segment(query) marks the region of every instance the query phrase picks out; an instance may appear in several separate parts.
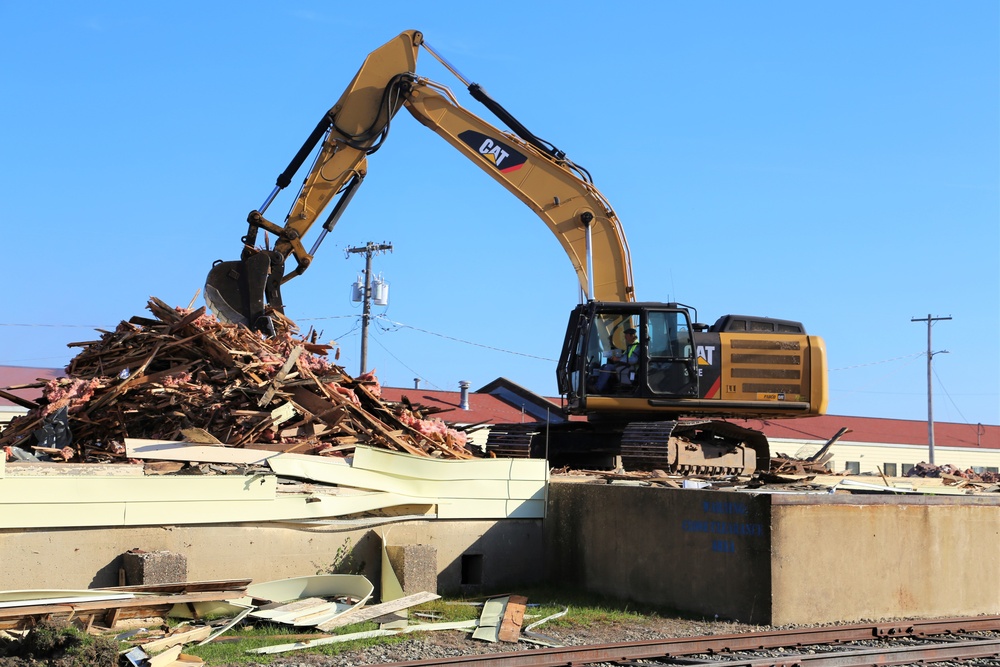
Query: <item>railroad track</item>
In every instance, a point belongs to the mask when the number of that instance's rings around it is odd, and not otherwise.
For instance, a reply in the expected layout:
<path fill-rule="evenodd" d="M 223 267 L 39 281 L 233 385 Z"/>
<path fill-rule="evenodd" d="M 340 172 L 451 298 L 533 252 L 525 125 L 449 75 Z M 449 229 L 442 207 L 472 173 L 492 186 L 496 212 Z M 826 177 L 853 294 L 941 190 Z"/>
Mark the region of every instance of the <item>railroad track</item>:
<path fill-rule="evenodd" d="M 609 644 L 564 647 L 383 664 L 412 667 L 438 665 L 478 667 L 554 667 L 604 664 L 653 665 L 685 665 L 739 667 L 827 667 L 905 665 L 930 665 L 941 662 L 957 665 L 974 660 L 976 665 L 1000 665 L 1000 616 L 974 617 L 847 625 L 724 635 L 713 635 Z"/>

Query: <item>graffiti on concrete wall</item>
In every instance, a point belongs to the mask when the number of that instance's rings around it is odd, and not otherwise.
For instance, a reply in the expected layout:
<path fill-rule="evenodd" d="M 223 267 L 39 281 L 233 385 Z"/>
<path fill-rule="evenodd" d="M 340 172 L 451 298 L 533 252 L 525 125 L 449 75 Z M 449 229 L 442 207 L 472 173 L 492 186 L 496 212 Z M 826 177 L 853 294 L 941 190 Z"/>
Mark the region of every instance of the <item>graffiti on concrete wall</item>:
<path fill-rule="evenodd" d="M 764 537 L 765 529 L 763 524 L 748 521 L 749 515 L 747 504 L 743 502 L 706 500 L 701 503 L 701 517 L 682 519 L 681 526 L 682 531 L 688 533 L 702 533 L 711 536 L 711 552 L 730 554 L 736 553 L 740 546 L 745 546 L 748 539 Z"/>

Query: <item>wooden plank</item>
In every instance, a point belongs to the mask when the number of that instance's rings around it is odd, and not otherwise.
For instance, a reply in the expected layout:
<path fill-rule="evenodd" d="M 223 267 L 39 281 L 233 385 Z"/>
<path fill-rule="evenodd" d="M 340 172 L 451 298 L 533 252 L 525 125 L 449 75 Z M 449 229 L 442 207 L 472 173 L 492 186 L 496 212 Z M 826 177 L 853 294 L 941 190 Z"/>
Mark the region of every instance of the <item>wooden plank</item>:
<path fill-rule="evenodd" d="M 21 407 L 31 410 L 36 409 L 40 406 L 36 403 L 6 391 L 0 390 L 0 397 L 9 401 Z"/>
<path fill-rule="evenodd" d="M 317 597 L 309 597 L 288 603 L 267 605 L 260 607 L 251 613 L 252 617 L 264 619 L 280 623 L 293 623 L 297 619 L 319 611 L 325 612 L 335 607 L 335 603 L 330 602 L 325 599 Z"/>
<path fill-rule="evenodd" d="M 0 608 L 0 618 L 14 618 L 20 616 L 42 615 L 57 613 L 71 613 L 102 612 L 114 609 L 147 609 L 157 607 L 169 607 L 179 603 L 210 601 L 223 601 L 244 596 L 244 591 L 232 590 L 234 591 L 218 591 L 196 592 L 174 595 L 146 595 L 114 600 L 100 600 L 85 602 L 65 602 L 50 604 L 42 602 L 34 605 L 5 608 Z"/>
<path fill-rule="evenodd" d="M 184 437 L 186 442 L 197 444 L 205 444 L 222 446 L 224 443 L 220 442 L 217 438 L 205 429 L 196 427 L 181 429 L 181 433 Z"/>
<path fill-rule="evenodd" d="M 95 411 L 109 403 L 126 392 L 131 386 L 136 384 L 157 355 L 161 348 L 162 344 L 157 344 L 151 353 L 138 368 L 132 371 L 128 378 L 113 387 L 108 391 L 99 397 L 89 402 L 86 409 L 82 414 L 88 418 Z"/>
<path fill-rule="evenodd" d="M 304 350 L 304 347 L 300 345 L 295 347 L 290 353 L 284 365 L 275 375 L 269 384 L 269 387 L 258 401 L 258 407 L 265 407 L 272 399 L 279 388 L 282 382 L 291 370 Z"/>
<path fill-rule="evenodd" d="M 243 448 L 249 450 L 254 450 L 278 453 L 300 453 L 316 447 L 316 442 L 300 442 L 296 443 L 246 443 Z"/>
<path fill-rule="evenodd" d="M 118 607 L 108 610 L 103 619 L 104 625 L 108 628 L 114 628 L 118 621 L 121 614 L 122 608 Z"/>
<path fill-rule="evenodd" d="M 181 653 L 178 657 L 172 664 L 166 667 L 199 667 L 205 664 L 204 660 L 197 656 Z"/>
<path fill-rule="evenodd" d="M 200 591 L 216 591 L 221 590 L 228 591 L 243 590 L 253 582 L 251 578 L 239 579 L 213 580 L 148 584 L 114 587 L 99 589 L 107 591 L 136 592 L 177 593 L 184 593 Z"/>
<path fill-rule="evenodd" d="M 148 667 L 168 667 L 178 660 L 182 648 L 180 645 L 166 650 L 158 655 L 150 657 L 148 660 Z"/>
<path fill-rule="evenodd" d="M 427 592 L 421 592 L 391 601 L 359 608 L 345 613 L 329 621 L 315 626 L 320 630 L 326 632 L 336 628 L 366 621 L 390 613 L 413 607 L 432 600 L 439 599 L 439 595 Z"/>
<path fill-rule="evenodd" d="M 160 639 L 149 642 L 141 645 L 141 648 L 148 653 L 154 653 L 185 644 L 203 640 L 209 636 L 212 632 L 211 626 L 206 625 L 197 627 L 184 631 L 174 633 Z"/>
<path fill-rule="evenodd" d="M 511 595 L 508 600 L 498 635 L 500 641 L 516 643 L 519 639 L 522 624 L 527 602 L 527 597 L 516 595 Z"/>
<path fill-rule="evenodd" d="M 325 399 L 303 387 L 297 386 L 291 389 L 293 403 L 330 426 L 336 426 L 347 414 L 346 409 L 341 405 Z"/>

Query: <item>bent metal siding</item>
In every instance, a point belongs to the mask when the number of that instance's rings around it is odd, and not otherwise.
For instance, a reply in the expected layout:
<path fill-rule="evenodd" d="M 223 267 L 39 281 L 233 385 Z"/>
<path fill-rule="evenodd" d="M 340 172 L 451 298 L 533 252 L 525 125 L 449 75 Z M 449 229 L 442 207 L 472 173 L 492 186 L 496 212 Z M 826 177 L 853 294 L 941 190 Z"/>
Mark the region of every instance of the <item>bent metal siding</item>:
<path fill-rule="evenodd" d="M 548 576 L 554 584 L 581 588 L 597 594 L 695 614 L 765 624 L 819 623 L 896 617 L 929 618 L 938 616 L 1000 613 L 1000 560 L 995 557 L 1000 538 L 1000 496 L 952 497 L 807 494 L 775 494 L 560 483 L 552 483 L 549 490 L 549 505 L 545 527 Z"/>

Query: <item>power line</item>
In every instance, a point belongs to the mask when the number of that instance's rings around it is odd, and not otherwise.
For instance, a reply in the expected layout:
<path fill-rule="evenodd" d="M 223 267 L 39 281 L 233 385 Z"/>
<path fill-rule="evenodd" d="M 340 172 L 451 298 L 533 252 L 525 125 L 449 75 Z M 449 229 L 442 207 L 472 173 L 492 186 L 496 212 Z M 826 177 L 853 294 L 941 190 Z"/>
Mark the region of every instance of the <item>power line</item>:
<path fill-rule="evenodd" d="M 371 339 L 377 343 L 381 348 L 401 365 L 413 374 L 423 380 L 427 382 L 432 386 L 441 391 L 440 387 L 423 376 L 423 374 L 415 370 L 404 362 L 390 350 L 377 338 Z"/>
<path fill-rule="evenodd" d="M 118 325 L 96 325 L 74 324 L 41 324 L 37 323 L 33 324 L 27 323 L 0 323 L 0 327 L 12 327 L 43 328 L 75 328 L 98 329 L 113 328 Z"/>
<path fill-rule="evenodd" d="M 307 318 L 298 318 L 294 321 L 299 322 L 305 322 L 316 321 L 329 320 L 340 319 L 355 318 L 359 315 L 342 315 L 340 316 L 330 316 Z"/>
<path fill-rule="evenodd" d="M 541 360 L 551 362 L 556 362 L 555 359 L 499 348 L 458 338 L 451 336 L 427 330 L 391 320 L 383 315 L 375 317 L 386 320 L 398 328 L 405 328 L 465 344 L 508 354 Z"/>
<path fill-rule="evenodd" d="M 969 423 L 968 419 L 967 419 L 953 399 L 935 368 L 933 372 L 935 379 L 936 377 L 942 390 L 945 394 L 952 405 L 959 414 L 964 422 L 967 424 Z"/>
<path fill-rule="evenodd" d="M 907 355 L 892 358 L 879 361 L 853 365 L 829 370 L 832 372 L 866 367 L 883 364 L 905 359 L 912 359 L 917 357 L 921 357 L 926 353 L 922 352 L 918 352 Z"/>
<path fill-rule="evenodd" d="M 899 374 L 916 360 L 923 356 L 923 352 L 896 358 L 899 359 L 909 359 L 907 363 L 886 372 L 864 384 L 860 388 L 853 390 L 841 390 L 851 393 L 862 393 L 870 387 L 874 385 L 879 385 L 889 378 Z M 876 365 L 883 362 L 877 362 L 870 364 L 865 365 Z M 861 366 L 854 366 L 856 368 Z"/>

